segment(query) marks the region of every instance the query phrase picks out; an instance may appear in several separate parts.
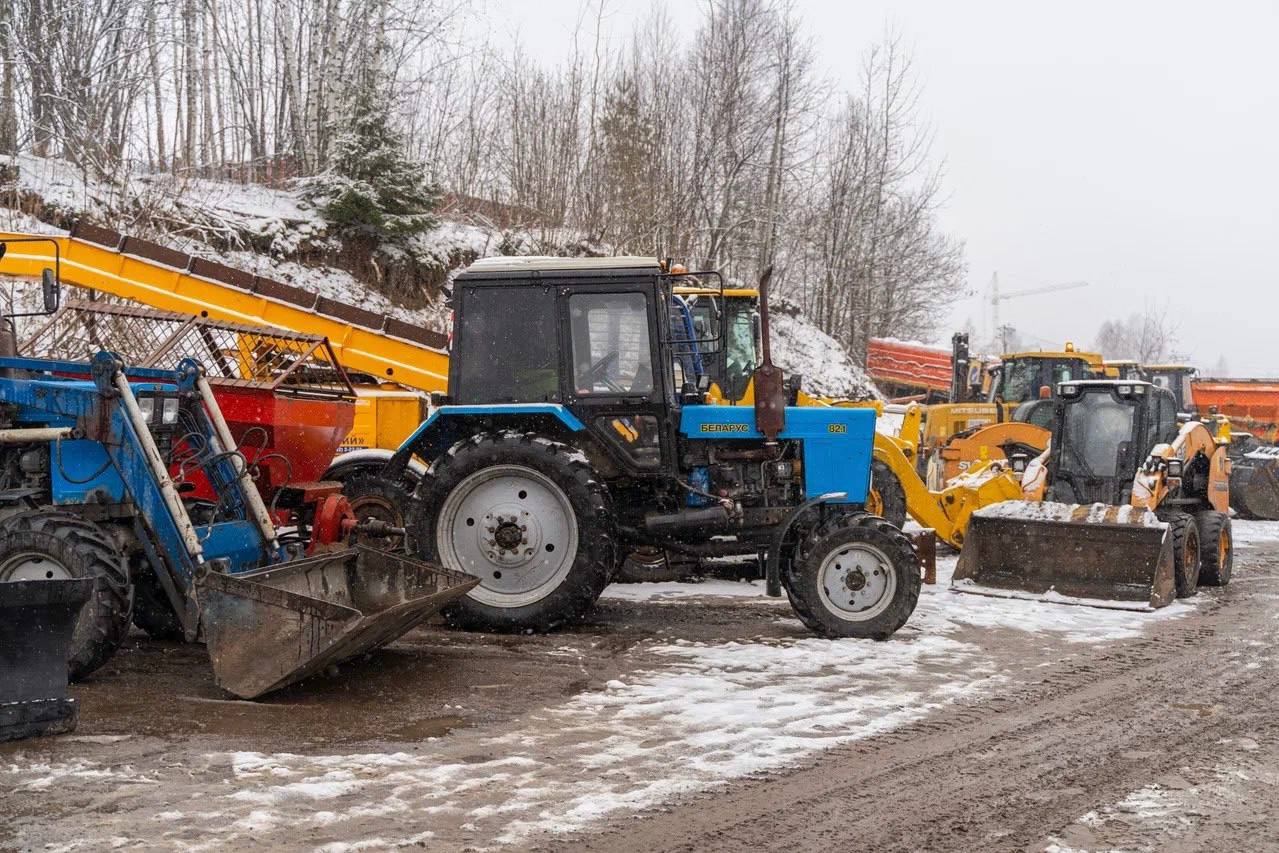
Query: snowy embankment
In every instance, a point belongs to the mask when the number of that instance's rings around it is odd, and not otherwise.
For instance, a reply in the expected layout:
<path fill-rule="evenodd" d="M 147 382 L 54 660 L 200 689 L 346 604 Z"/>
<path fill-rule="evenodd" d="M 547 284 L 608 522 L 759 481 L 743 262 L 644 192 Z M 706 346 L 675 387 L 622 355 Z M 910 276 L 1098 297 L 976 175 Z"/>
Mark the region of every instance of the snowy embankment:
<path fill-rule="evenodd" d="M 91 179 L 65 161 L 25 155 L 0 158 L 0 204 L 13 203 L 22 209 L 0 206 L 0 229 L 33 233 L 62 233 L 48 222 L 65 224 L 80 218 L 159 241 L 180 250 L 305 289 L 324 296 L 439 331 L 445 331 L 449 313 L 439 298 L 413 307 L 401 305 L 345 270 L 312 262 L 340 249 L 316 211 L 294 191 L 257 185 L 159 175 L 126 175 L 111 184 Z M 445 218 L 434 230 L 413 239 L 415 256 L 432 259 L 446 281 L 474 259 L 502 254 L 597 253 L 605 248 L 586 245 L 581 236 L 557 230 L 507 230 Z M 804 375 L 806 390 L 819 395 L 861 400 L 878 396 L 866 376 L 831 338 L 784 303 L 773 313 L 774 360 L 789 373 Z"/>
<path fill-rule="evenodd" d="M 898 728 L 950 704 L 977 699 L 1072 656 L 1072 648 L 1136 637 L 1155 620 L 1177 619 L 1193 610 L 1184 603 L 1145 615 L 957 594 L 947 587 L 955 560 L 948 556 L 939 564 L 939 585 L 926 587 L 910 623 L 888 642 L 819 640 L 805 634 L 782 601 L 760 618 L 789 629 L 785 638 L 711 643 L 655 641 L 643 648 L 648 664 L 611 680 L 598 692 L 585 692 L 503 724 L 499 731 L 477 730 L 388 751 L 317 754 L 237 752 L 209 753 L 198 766 L 162 770 L 140 779 L 128 765 L 15 761 L 0 770 L 1 783 L 85 794 L 116 781 L 163 785 L 171 772 L 185 794 L 155 831 L 152 843 L 200 838 L 191 850 L 247 844 L 297 844 L 336 851 L 418 844 L 435 839 L 446 846 L 501 847 L 543 832 L 559 833 L 580 830 L 611 814 L 643 809 L 744 776 L 794 764 L 824 750 Z M 709 582 L 700 584 L 648 584 L 608 590 L 607 598 L 653 601 L 655 607 L 690 608 L 718 599 L 720 607 L 764 596 L 760 583 Z M 555 653 L 579 655 L 571 646 Z"/>

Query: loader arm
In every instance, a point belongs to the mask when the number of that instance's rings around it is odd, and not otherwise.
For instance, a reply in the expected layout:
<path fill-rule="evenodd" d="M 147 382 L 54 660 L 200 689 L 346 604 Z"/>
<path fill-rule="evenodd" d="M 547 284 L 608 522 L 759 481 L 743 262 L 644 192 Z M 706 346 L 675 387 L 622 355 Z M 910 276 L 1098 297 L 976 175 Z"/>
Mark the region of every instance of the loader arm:
<path fill-rule="evenodd" d="M 873 451 L 874 458 L 884 463 L 897 478 L 905 493 L 907 512 L 921 526 L 933 529 L 938 537 L 955 549 L 962 547 L 970 517 L 978 508 L 1021 497 L 1020 480 L 1013 471 L 1000 462 L 989 461 L 971 470 L 941 492 L 929 491 L 902 449 L 892 438 L 876 433 Z"/>

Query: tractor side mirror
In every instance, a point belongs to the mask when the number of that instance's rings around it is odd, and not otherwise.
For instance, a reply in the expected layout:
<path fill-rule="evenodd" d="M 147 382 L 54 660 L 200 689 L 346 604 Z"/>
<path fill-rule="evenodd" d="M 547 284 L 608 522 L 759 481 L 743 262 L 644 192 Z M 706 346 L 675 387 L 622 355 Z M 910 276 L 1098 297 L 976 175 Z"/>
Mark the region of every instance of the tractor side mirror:
<path fill-rule="evenodd" d="M 697 384 L 697 390 L 703 394 L 709 392 L 711 385 L 711 378 L 709 374 L 703 374 L 698 377 Z"/>
<path fill-rule="evenodd" d="M 52 313 L 58 309 L 60 302 L 60 284 L 52 269 L 44 268 L 41 279 L 44 313 Z"/>

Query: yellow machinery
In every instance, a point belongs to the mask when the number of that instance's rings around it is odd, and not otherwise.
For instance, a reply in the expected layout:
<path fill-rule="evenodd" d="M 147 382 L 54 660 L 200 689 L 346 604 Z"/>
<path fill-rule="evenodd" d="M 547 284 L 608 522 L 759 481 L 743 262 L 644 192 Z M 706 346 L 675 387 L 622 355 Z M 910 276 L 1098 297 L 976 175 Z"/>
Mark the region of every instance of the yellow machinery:
<path fill-rule="evenodd" d="M 131 300 L 150 307 L 231 322 L 258 324 L 326 338 L 357 387 L 356 424 L 342 449 L 393 448 L 422 422 L 425 405 L 421 392 L 445 391 L 448 371 L 447 338 L 441 334 L 295 287 L 95 226 L 78 223 L 70 235 L 39 242 L 14 242 L 0 262 L 0 275 L 35 278 L 58 257 L 63 282 Z M 0 233 L 0 239 L 32 236 Z M 348 457 L 352 464 L 362 458 L 358 453 Z"/>
<path fill-rule="evenodd" d="M 1015 591 L 1119 602 L 1140 608 L 1157 608 L 1194 593 L 1199 585 L 1225 585 L 1231 577 L 1233 550 L 1228 504 L 1231 467 L 1228 429 L 1215 435 L 1200 421 L 1179 422 L 1175 397 L 1167 390 L 1142 381 L 1084 380 L 1062 383 L 1053 404 L 1050 447 L 1026 468 L 1022 481 L 1024 499 L 977 511 L 970 520 L 969 536 L 953 577 L 957 590 L 1003 594 Z"/>
<path fill-rule="evenodd" d="M 1100 354 L 1080 351 L 1067 341 L 1062 351 L 1032 351 L 1002 355 L 999 363 L 990 368 L 985 402 L 930 405 L 925 425 L 922 450 L 928 466 L 928 484 L 936 490 L 985 459 L 1004 460 L 1014 450 L 1034 457 L 1047 446 L 1047 422 L 1041 419 L 1046 411 L 1039 405 L 1060 382 L 1107 377 L 1108 370 Z"/>

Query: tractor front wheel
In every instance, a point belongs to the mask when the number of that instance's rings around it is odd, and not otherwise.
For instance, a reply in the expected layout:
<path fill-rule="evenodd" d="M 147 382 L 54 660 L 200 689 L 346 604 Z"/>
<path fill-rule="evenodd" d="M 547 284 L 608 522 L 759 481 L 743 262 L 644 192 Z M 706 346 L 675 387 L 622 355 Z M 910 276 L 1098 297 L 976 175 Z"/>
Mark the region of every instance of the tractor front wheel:
<path fill-rule="evenodd" d="M 451 623 L 462 628 L 507 632 L 544 631 L 581 617 L 594 603 L 612 577 L 617 561 L 617 540 L 610 496 L 583 454 L 562 443 L 531 434 L 485 433 L 459 443 L 437 460 L 419 485 L 413 507 L 409 536 L 421 558 L 478 577 L 481 584 L 444 612 Z"/>
<path fill-rule="evenodd" d="M 404 528 L 408 525 L 409 508 L 413 499 L 411 488 L 404 483 L 388 480 L 374 473 L 363 472 L 353 474 L 343 481 L 342 493 L 350 503 L 352 514 L 360 524 L 371 519 L 383 522 L 392 527 Z M 390 551 L 402 550 L 405 544 L 403 536 L 393 535 L 382 537 L 374 537 L 358 534 L 358 543 Z"/>
<path fill-rule="evenodd" d="M 786 581 L 787 593 L 794 610 L 803 623 L 817 634 L 830 638 L 859 638 L 886 639 L 907 622 L 918 601 L 921 587 L 920 564 L 910 539 L 898 528 L 880 518 L 864 514 L 836 513 L 808 533 L 801 544 Z"/>
<path fill-rule="evenodd" d="M 880 516 L 898 528 L 905 526 L 907 514 L 907 504 L 904 487 L 895 472 L 883 461 L 877 459 L 872 461 L 871 470 L 871 487 L 867 498 L 866 509 L 870 514 Z"/>
<path fill-rule="evenodd" d="M 81 609 L 74 631 L 68 659 L 68 671 L 71 681 L 82 679 L 105 664 L 114 654 L 127 636 L 131 620 L 133 592 L 123 557 L 105 532 L 95 524 L 71 513 L 53 510 L 40 510 L 13 516 L 0 525 L 0 582 L 49 579 L 95 579 L 94 590 L 88 603 Z"/>

